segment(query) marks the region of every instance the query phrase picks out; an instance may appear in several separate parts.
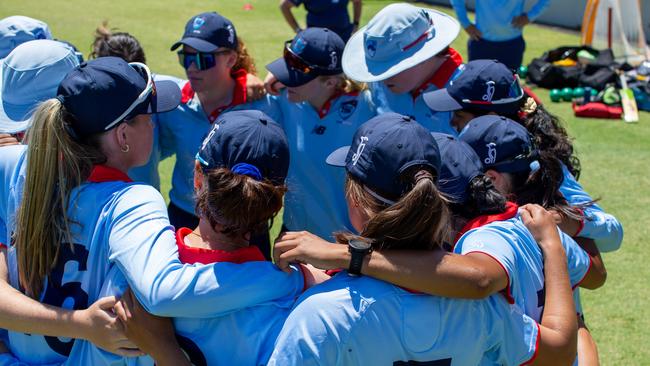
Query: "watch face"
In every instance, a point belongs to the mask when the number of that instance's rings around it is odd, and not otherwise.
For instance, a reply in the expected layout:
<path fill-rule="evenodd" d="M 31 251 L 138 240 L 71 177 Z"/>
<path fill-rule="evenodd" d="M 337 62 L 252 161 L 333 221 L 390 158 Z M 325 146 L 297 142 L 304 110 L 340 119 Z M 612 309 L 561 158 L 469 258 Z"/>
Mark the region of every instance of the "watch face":
<path fill-rule="evenodd" d="M 366 250 L 370 249 L 372 245 L 369 241 L 358 239 L 353 239 L 349 241 L 349 246 L 354 249 L 357 250 Z"/>

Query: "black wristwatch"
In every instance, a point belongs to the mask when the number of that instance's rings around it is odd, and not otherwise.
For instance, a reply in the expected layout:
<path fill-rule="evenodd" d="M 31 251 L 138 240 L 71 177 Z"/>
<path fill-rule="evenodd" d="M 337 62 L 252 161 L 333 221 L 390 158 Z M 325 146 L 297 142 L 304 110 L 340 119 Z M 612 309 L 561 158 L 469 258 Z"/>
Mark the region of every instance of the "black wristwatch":
<path fill-rule="evenodd" d="M 348 250 L 351 255 L 350 266 L 349 264 L 348 273 L 351 275 L 357 276 L 361 274 L 362 267 L 365 256 L 372 252 L 372 246 L 370 242 L 365 240 L 359 239 L 353 239 L 348 242 Z"/>

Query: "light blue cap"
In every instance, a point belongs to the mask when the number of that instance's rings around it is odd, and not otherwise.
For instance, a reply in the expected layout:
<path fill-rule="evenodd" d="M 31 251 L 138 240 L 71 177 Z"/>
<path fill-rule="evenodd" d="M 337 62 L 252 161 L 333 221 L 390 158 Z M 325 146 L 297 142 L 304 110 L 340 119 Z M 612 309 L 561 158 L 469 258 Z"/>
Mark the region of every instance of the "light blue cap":
<path fill-rule="evenodd" d="M 28 41 L 40 39 L 53 39 L 48 26 L 45 22 L 24 16 L 17 15 L 0 19 L 0 59 L 5 58 L 14 48 L 23 43 Z"/>
<path fill-rule="evenodd" d="M 79 64 L 75 51 L 69 46 L 61 42 L 50 40 L 34 40 L 22 44 L 15 48 L 2 62 L 2 78 L 0 120 L 0 133 L 15 133 L 24 131 L 29 127 L 31 115 L 40 103 L 48 99 L 56 97 L 58 87 L 65 75 Z"/>
<path fill-rule="evenodd" d="M 351 37 L 345 48 L 342 59 L 342 66 L 346 75 L 352 79 L 362 82 L 372 82 L 385 80 L 403 71 L 419 64 L 431 58 L 450 45 L 460 32 L 460 24 L 452 17 L 436 10 L 417 7 L 406 3 L 395 3 L 387 6 L 377 13 L 366 26 L 362 28 Z"/>

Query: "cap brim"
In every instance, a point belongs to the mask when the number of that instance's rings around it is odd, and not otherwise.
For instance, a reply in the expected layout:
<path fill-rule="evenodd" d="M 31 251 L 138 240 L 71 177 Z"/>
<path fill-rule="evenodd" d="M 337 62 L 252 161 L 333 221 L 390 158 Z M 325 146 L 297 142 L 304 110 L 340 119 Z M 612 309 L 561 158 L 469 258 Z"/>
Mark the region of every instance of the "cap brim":
<path fill-rule="evenodd" d="M 326 158 L 326 162 L 328 165 L 340 167 L 346 167 L 346 160 L 348 153 L 350 149 L 350 146 L 345 146 L 340 148 L 339 148 L 333 152 Z"/>
<path fill-rule="evenodd" d="M 219 46 L 213 44 L 204 40 L 198 38 L 188 37 L 175 43 L 170 49 L 172 52 L 178 48 L 182 45 L 186 45 L 193 48 L 199 52 L 210 53 L 208 52 L 213 52 L 219 49 Z"/>
<path fill-rule="evenodd" d="M 436 91 L 428 92 L 423 94 L 423 98 L 426 105 L 432 110 L 442 112 L 459 110 L 464 107 L 459 103 L 448 93 L 447 89 L 434 90 Z"/>
<path fill-rule="evenodd" d="M 283 58 L 279 58 L 266 66 L 267 70 L 274 75 L 276 79 L 286 86 L 291 87 L 297 87 L 305 84 L 315 79 L 318 75 L 310 75 L 299 72 L 288 67 L 288 66 Z"/>
<path fill-rule="evenodd" d="M 145 113 L 149 114 L 165 112 L 175 109 L 180 104 L 181 96 L 181 92 L 179 86 L 173 81 L 169 80 L 155 81 L 156 90 L 156 94 L 152 97 Z"/>
<path fill-rule="evenodd" d="M 367 26 L 360 29 L 350 38 L 343 52 L 342 63 L 344 73 L 352 79 L 361 82 L 372 82 L 385 80 L 401 72 L 419 64 L 437 54 L 451 44 L 460 33 L 460 24 L 452 17 L 429 9 L 425 9 L 429 14 L 434 24 L 435 36 L 425 41 L 422 47 L 416 47 L 408 51 L 404 51 L 401 58 L 395 58 L 385 61 L 371 61 L 366 58 L 366 49 L 364 45 L 364 36 Z"/>

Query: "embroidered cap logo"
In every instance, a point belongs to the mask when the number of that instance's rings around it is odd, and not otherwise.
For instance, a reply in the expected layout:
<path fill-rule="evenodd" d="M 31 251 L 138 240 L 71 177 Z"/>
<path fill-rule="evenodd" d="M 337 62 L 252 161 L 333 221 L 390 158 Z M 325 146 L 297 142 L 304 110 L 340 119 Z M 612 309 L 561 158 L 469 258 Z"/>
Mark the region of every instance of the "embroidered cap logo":
<path fill-rule="evenodd" d="M 205 24 L 205 20 L 202 18 L 199 17 L 195 18 L 193 22 L 193 26 L 194 32 L 199 33 L 200 33 L 199 28 L 200 28 Z"/>
<path fill-rule="evenodd" d="M 219 124 L 215 124 L 214 127 L 207 136 L 204 140 L 203 142 L 200 150 L 201 150 L 205 149 L 207 145 L 219 128 Z"/>
<path fill-rule="evenodd" d="M 330 53 L 330 57 L 331 61 L 328 67 L 328 69 L 332 70 L 336 69 L 338 58 L 335 50 Z"/>
<path fill-rule="evenodd" d="M 484 101 L 491 102 L 495 91 L 495 82 L 493 81 L 489 81 L 485 83 L 487 87 L 486 90 L 486 94 L 483 95 L 482 100 Z"/>
<path fill-rule="evenodd" d="M 364 136 L 360 136 L 360 143 L 357 148 L 356 152 L 353 154 L 352 159 L 352 166 L 356 165 L 364 150 L 366 145 L 367 140 L 368 142 L 368 137 Z"/>
<path fill-rule="evenodd" d="M 366 43 L 367 55 L 371 58 L 373 58 L 375 56 L 377 48 L 377 42 L 374 40 L 368 40 Z"/>
<path fill-rule="evenodd" d="M 232 25 L 228 25 L 227 28 L 227 29 L 229 33 L 228 42 L 232 44 L 233 42 L 234 44 L 235 35 L 234 30 Z"/>
<path fill-rule="evenodd" d="M 486 146 L 488 150 L 488 157 L 484 159 L 484 163 L 490 165 L 495 163 L 496 161 L 496 157 L 497 153 L 496 148 L 496 144 L 493 142 L 486 144 Z"/>

